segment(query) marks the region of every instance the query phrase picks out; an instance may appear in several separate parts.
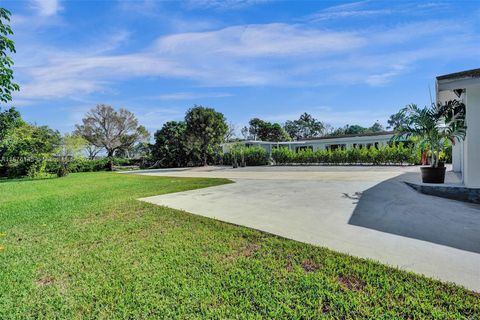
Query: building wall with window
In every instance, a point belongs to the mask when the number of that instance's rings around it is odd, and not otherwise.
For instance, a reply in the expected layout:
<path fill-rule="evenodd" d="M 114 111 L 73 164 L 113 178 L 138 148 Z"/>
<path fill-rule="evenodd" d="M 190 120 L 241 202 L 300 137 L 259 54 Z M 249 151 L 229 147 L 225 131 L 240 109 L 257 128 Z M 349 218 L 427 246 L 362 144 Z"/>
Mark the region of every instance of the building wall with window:
<path fill-rule="evenodd" d="M 384 132 L 386 133 L 359 135 L 331 137 L 327 137 L 298 141 L 273 142 L 257 141 L 250 141 L 252 140 L 238 142 L 246 146 L 259 146 L 265 148 L 268 153 L 271 153 L 274 148 L 285 147 L 297 152 L 301 150 L 311 149 L 312 151 L 329 149 L 334 150 L 340 148 L 354 148 L 352 147 L 363 148 L 378 147 L 386 145 L 390 142 L 393 136 L 393 132 Z M 227 143 L 222 146 L 224 152 L 228 152 L 235 143 Z"/>

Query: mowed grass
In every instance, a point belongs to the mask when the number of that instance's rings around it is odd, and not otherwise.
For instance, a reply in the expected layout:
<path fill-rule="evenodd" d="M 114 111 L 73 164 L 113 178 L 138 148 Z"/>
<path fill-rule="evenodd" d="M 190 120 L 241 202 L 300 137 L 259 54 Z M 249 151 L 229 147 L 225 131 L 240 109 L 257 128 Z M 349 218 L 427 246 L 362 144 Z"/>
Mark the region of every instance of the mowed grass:
<path fill-rule="evenodd" d="M 457 318 L 478 319 L 480 315 L 480 295 L 459 287 L 443 283 L 367 261 L 249 229 L 138 201 L 136 198 L 228 183 L 228 180 L 139 176 L 110 173 L 84 173 L 71 175 L 65 178 L 27 181 L 0 181 L 0 319 L 21 318 L 71 319 L 80 318 L 154 318 L 179 319 L 242 318 L 309 319 L 316 318 L 453 319 Z"/>

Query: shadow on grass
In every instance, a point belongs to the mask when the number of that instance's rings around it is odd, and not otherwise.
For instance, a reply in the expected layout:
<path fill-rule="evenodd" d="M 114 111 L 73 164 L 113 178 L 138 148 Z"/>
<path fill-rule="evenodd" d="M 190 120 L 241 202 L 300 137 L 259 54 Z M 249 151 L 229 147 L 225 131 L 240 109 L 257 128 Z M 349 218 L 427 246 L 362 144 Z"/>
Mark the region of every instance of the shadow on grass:
<path fill-rule="evenodd" d="M 422 194 L 412 189 L 403 182 L 407 174 L 384 181 L 364 191 L 360 194 L 348 195 L 342 195 L 353 200 L 358 204 L 349 220 L 349 224 L 434 243 L 472 252 L 480 253 L 480 205 L 466 203 Z"/>

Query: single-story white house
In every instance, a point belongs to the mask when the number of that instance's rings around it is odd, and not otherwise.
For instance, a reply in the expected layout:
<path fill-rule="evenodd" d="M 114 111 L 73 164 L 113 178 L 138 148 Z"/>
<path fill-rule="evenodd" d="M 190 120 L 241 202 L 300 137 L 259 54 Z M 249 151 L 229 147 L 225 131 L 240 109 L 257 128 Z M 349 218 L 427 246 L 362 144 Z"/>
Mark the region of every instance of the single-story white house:
<path fill-rule="evenodd" d="M 480 69 L 475 69 L 439 76 L 436 79 L 436 97 L 437 103 L 443 103 L 447 101 L 455 99 L 463 101 L 466 106 L 466 121 L 467 131 L 465 140 L 455 144 L 452 151 L 452 159 L 453 171 L 462 173 L 463 182 L 466 187 L 476 188 L 480 188 Z"/>
<path fill-rule="evenodd" d="M 368 148 L 382 146 L 388 144 L 393 136 L 393 132 L 383 132 L 379 133 L 369 134 L 347 135 L 334 137 L 322 137 L 305 140 L 297 141 L 271 142 L 251 140 L 241 141 L 240 143 L 246 146 L 260 146 L 266 149 L 266 150 L 270 155 L 274 148 L 285 147 L 293 151 L 296 151 L 308 149 L 315 151 L 319 149 L 323 150 L 326 149 L 349 148 L 356 147 L 360 148 L 364 147 Z M 228 152 L 233 144 L 234 143 L 227 143 L 223 145 L 223 151 Z"/>

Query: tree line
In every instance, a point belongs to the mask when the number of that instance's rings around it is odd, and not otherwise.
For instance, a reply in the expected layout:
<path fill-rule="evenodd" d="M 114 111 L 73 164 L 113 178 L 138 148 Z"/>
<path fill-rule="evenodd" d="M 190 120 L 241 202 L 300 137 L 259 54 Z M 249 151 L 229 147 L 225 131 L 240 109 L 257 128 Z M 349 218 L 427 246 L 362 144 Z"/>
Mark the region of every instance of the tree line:
<path fill-rule="evenodd" d="M 302 140 L 330 136 L 337 136 L 359 134 L 375 133 L 384 132 L 385 128 L 377 121 L 370 127 L 365 127 L 358 125 L 345 125 L 344 127 L 334 128 L 330 125 L 315 118 L 310 114 L 304 113 L 296 120 L 288 120 L 282 125 L 278 123 L 272 123 L 258 118 L 254 118 L 249 121 L 248 126 L 242 127 L 241 134 L 245 140 L 255 140 L 275 142 L 282 141 Z"/>

